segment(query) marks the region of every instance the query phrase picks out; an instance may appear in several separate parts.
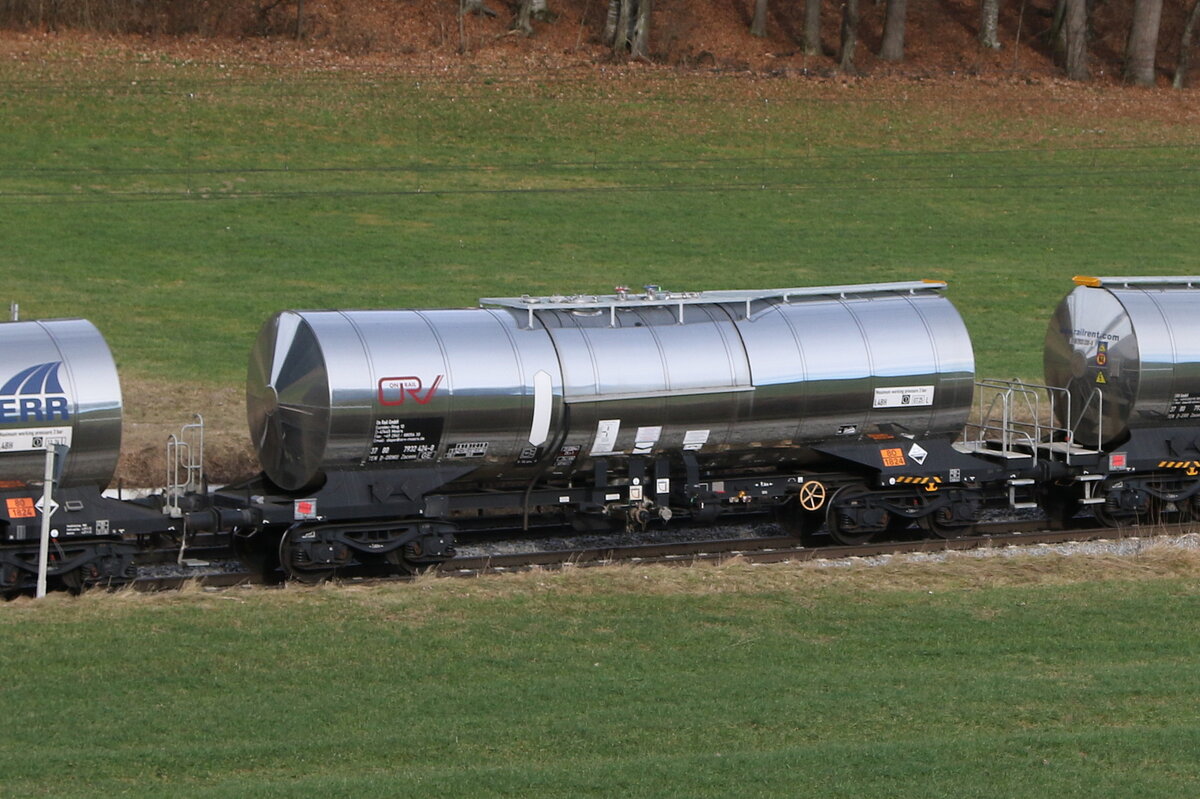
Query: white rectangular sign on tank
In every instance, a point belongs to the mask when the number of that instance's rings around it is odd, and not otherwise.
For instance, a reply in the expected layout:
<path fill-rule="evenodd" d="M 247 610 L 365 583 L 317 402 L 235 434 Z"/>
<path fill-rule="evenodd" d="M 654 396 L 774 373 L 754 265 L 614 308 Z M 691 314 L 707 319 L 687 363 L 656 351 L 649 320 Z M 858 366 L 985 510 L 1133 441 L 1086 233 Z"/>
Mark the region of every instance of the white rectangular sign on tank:
<path fill-rule="evenodd" d="M 934 398 L 934 385 L 929 385 L 913 386 L 876 388 L 874 394 L 873 408 L 890 408 L 932 406 Z"/>
<path fill-rule="evenodd" d="M 23 452 L 44 450 L 49 444 L 71 445 L 72 437 L 72 428 L 68 426 L 60 427 L 28 428 L 5 430 L 0 430 L 0 453 L 7 452 Z"/>

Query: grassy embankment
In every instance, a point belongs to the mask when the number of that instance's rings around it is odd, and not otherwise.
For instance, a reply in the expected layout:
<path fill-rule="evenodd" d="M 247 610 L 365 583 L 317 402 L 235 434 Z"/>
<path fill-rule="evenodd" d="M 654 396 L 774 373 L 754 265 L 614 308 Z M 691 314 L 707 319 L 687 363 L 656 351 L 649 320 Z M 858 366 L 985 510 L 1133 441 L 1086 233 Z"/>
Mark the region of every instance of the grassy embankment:
<path fill-rule="evenodd" d="M 1196 614 L 1200 609 L 1196 556 L 1148 550 L 1137 561 L 1044 558 L 821 570 L 797 565 L 606 569 L 383 587 L 232 591 L 213 595 L 59 597 L 0 606 L 5 733 L 0 739 L 1 793 L 11 796 L 349 796 L 976 797 L 1176 797 L 1190 795 L 1200 777 Z"/>

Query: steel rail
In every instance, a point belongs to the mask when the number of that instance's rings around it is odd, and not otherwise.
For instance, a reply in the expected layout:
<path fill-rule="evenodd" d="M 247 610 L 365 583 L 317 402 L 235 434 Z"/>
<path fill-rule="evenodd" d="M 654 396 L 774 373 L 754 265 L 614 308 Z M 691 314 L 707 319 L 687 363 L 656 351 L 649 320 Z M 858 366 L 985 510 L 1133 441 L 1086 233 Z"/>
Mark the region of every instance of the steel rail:
<path fill-rule="evenodd" d="M 682 565 L 738 559 L 753 563 L 826 561 L 919 553 L 931 553 L 1017 546 L 1029 546 L 1184 534 L 1194 529 L 1191 525 L 1154 525 L 1142 527 L 1092 528 L 1055 531 L 1045 530 L 1043 521 L 1016 523 L 1008 522 L 995 532 L 951 539 L 927 538 L 856 545 L 802 546 L 795 537 L 777 536 L 726 539 L 679 543 L 597 547 L 453 558 L 429 571 L 439 577 L 464 578 L 538 570 L 625 564 L 636 565 Z M 129 586 L 138 591 L 176 590 L 190 583 L 212 590 L 244 585 L 268 586 L 279 585 L 249 571 L 231 571 L 226 573 L 138 577 Z M 334 582 L 346 584 L 368 584 L 411 581 L 415 576 L 368 574 L 339 576 Z"/>

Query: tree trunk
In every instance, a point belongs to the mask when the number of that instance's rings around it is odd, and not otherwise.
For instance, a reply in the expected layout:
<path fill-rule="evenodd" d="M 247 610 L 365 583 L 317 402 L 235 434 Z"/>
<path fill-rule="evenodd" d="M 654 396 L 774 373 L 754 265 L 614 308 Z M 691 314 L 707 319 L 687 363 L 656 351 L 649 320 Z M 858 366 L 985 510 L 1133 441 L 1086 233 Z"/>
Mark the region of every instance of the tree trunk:
<path fill-rule="evenodd" d="M 1066 41 L 1064 20 L 1066 16 L 1067 0 L 1056 0 L 1051 19 L 1051 26 L 1044 36 L 1045 41 L 1049 43 L 1057 55 L 1064 55 L 1066 50 Z"/>
<path fill-rule="evenodd" d="M 821 23 L 821 6 L 822 0 L 805 0 L 805 18 L 803 47 L 804 55 L 821 55 L 820 27 Z"/>
<path fill-rule="evenodd" d="M 767 0 L 755 0 L 754 13 L 752 23 L 750 29 L 750 33 L 757 37 L 766 37 L 766 21 L 768 10 L 768 4 Z"/>
<path fill-rule="evenodd" d="M 1153 87 L 1155 83 L 1155 61 L 1162 8 L 1162 0 L 1135 0 L 1131 27 L 1126 50 L 1125 59 L 1124 77 L 1127 83 L 1140 86 Z"/>
<path fill-rule="evenodd" d="M 603 34 L 603 43 L 610 48 L 614 46 L 619 15 L 621 4 L 621 0 L 608 0 L 605 23 Z"/>
<path fill-rule="evenodd" d="M 526 36 L 532 36 L 534 32 L 531 20 L 532 18 L 532 0 L 520 0 L 517 14 L 512 23 L 511 30 L 518 31 Z"/>
<path fill-rule="evenodd" d="M 628 53 L 634 58 L 647 58 L 649 51 L 649 41 L 652 7 L 652 0 L 609 0 L 603 39 L 615 55 Z"/>
<path fill-rule="evenodd" d="M 841 49 L 839 61 L 839 68 L 844 72 L 855 73 L 854 59 L 857 42 L 857 32 L 859 15 L 858 10 L 858 0 L 843 0 L 841 31 Z"/>
<path fill-rule="evenodd" d="M 652 6 L 652 0 L 633 0 L 636 4 L 636 13 L 630 48 L 632 57 L 636 58 L 649 59 L 649 40 Z"/>
<path fill-rule="evenodd" d="M 519 0 L 518 11 L 510 27 L 511 30 L 518 31 L 527 36 L 532 36 L 535 31 L 532 24 L 533 18 L 545 22 L 552 21 L 556 16 L 549 11 L 546 0 Z"/>
<path fill-rule="evenodd" d="M 980 0 L 980 17 L 979 42 L 985 48 L 993 50 L 1002 49 L 998 37 L 998 20 L 1000 4 L 1000 0 Z"/>
<path fill-rule="evenodd" d="M 611 46 L 614 53 L 624 53 L 628 50 L 633 0 L 610 0 L 609 16 L 613 17 L 613 4 L 617 5 Z"/>
<path fill-rule="evenodd" d="M 1194 0 L 1181 34 L 1179 56 L 1172 86 L 1176 89 L 1183 89 L 1187 83 L 1187 74 L 1190 62 L 1190 51 L 1192 44 L 1192 37 L 1195 26 L 1200 19 L 1200 0 Z"/>
<path fill-rule="evenodd" d="M 903 60 L 906 17 L 907 0 L 888 0 L 887 5 L 884 32 L 880 53 L 880 58 L 889 61 L 898 62 Z"/>
<path fill-rule="evenodd" d="M 1088 21 L 1087 16 L 1087 0 L 1066 0 L 1063 29 L 1065 38 L 1067 75 L 1071 80 L 1082 81 L 1089 81 L 1091 76 L 1088 61 L 1087 34 Z"/>
<path fill-rule="evenodd" d="M 476 15 L 491 17 L 496 17 L 497 13 L 485 5 L 483 0 L 461 0 L 460 7 L 460 16 L 464 14 L 469 13 Z"/>

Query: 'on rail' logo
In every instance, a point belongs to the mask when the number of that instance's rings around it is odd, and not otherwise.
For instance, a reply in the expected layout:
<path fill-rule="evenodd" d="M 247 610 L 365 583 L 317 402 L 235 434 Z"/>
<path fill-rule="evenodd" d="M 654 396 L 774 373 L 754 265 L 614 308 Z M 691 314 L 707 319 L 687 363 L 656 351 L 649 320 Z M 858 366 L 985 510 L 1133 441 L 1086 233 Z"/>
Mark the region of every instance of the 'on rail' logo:
<path fill-rule="evenodd" d="M 380 379 L 378 383 L 378 395 L 380 404 L 384 406 L 396 406 L 403 405 L 407 399 L 422 405 L 429 404 L 445 376 L 438 374 L 429 388 L 425 388 L 423 379 L 417 376 L 389 377 Z"/>

